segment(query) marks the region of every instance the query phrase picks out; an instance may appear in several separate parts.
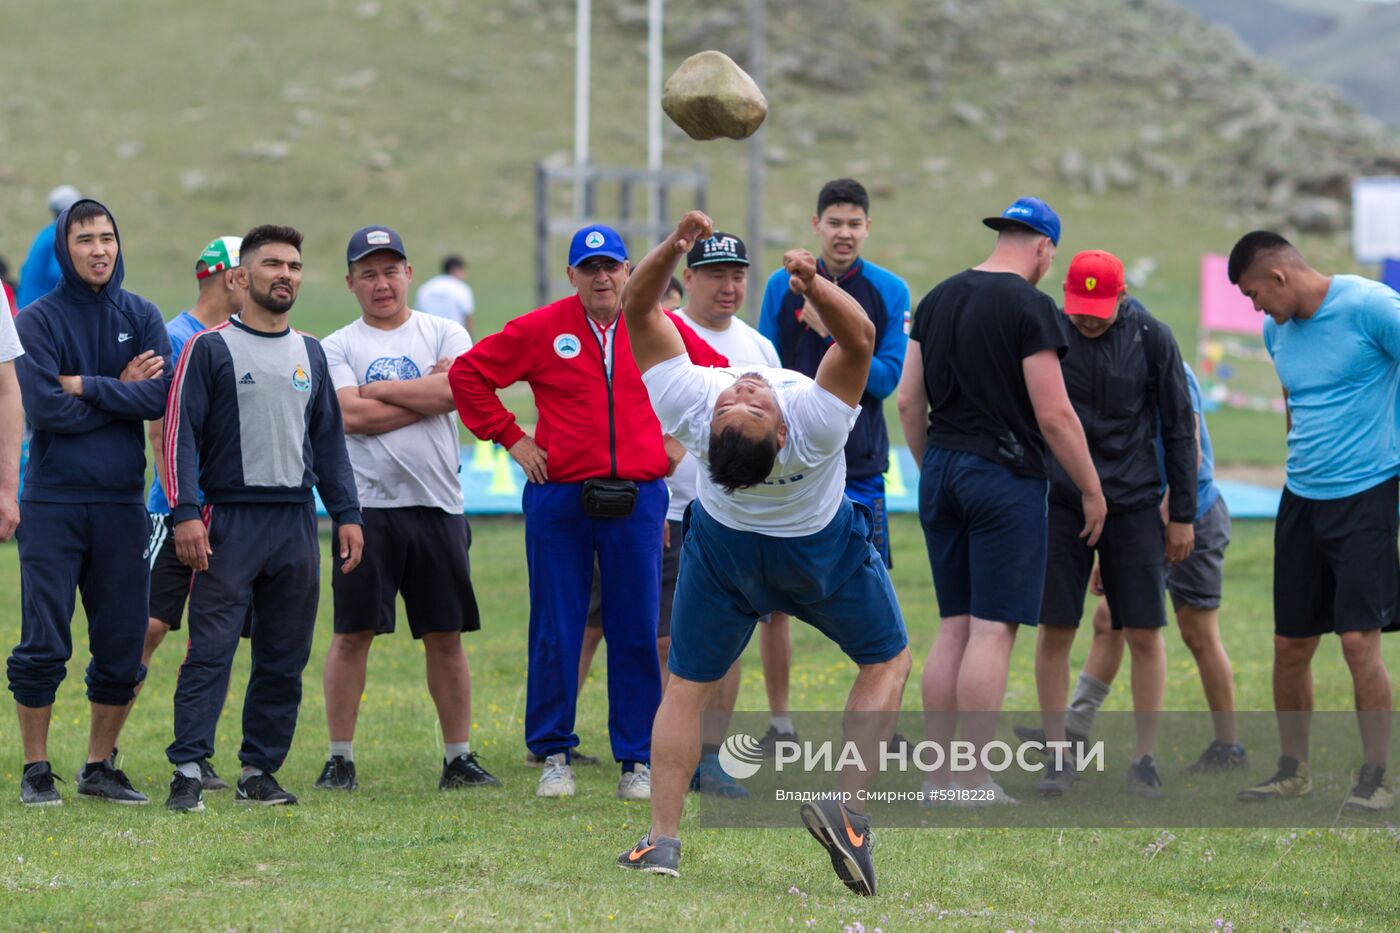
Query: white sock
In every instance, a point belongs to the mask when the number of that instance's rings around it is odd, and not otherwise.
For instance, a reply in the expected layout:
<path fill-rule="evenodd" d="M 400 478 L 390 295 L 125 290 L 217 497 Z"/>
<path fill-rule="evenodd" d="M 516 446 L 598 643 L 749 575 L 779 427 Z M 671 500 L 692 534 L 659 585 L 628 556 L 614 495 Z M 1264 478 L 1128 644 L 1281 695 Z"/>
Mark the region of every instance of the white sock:
<path fill-rule="evenodd" d="M 450 762 L 470 753 L 470 741 L 456 743 L 444 743 L 444 753 L 446 761 Z"/>
<path fill-rule="evenodd" d="M 241 780 L 246 780 L 252 777 L 260 775 L 264 773 L 261 769 L 245 765 L 242 769 L 241 776 Z"/>
<path fill-rule="evenodd" d="M 771 724 L 778 732 L 790 735 L 795 734 L 795 727 L 789 715 L 773 715 L 771 718 Z"/>
<path fill-rule="evenodd" d="M 348 762 L 354 762 L 353 751 L 353 741 L 338 741 L 332 740 L 330 743 L 330 754 L 332 757 L 339 756 L 343 758 Z"/>
<path fill-rule="evenodd" d="M 181 764 L 176 767 L 176 771 L 185 777 L 198 780 L 202 777 L 198 762 L 189 762 Z"/>

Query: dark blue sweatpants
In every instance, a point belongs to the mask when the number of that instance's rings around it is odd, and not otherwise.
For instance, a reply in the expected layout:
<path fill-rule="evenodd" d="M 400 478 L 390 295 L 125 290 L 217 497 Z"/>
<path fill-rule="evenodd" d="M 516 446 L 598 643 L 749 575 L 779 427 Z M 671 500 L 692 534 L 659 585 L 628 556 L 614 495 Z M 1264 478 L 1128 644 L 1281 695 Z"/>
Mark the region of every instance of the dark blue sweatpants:
<path fill-rule="evenodd" d="M 302 692 L 302 675 L 311 651 L 319 593 L 319 552 L 314 505 L 261 503 L 210 505 L 208 512 L 211 554 L 208 570 L 194 574 L 187 622 L 189 642 L 174 698 L 174 740 L 167 749 L 168 760 L 177 765 L 213 757 L 216 727 L 226 697 L 232 664 L 251 604 L 253 611 L 251 637 L 252 665 L 243 708 L 243 741 L 238 757 L 243 764 L 271 773 L 281 766 L 292 744 Z"/>
<path fill-rule="evenodd" d="M 71 624 L 76 593 L 80 593 L 87 618 L 91 658 L 86 677 L 88 699 L 94 703 L 117 706 L 128 704 L 144 674 L 141 661 L 147 623 L 149 568 L 143 553 L 150 535 L 149 518 L 142 503 L 59 503 L 24 501 L 17 536 L 21 578 L 22 610 L 21 639 L 7 661 L 9 687 L 20 706 L 38 708 L 51 706 L 72 654 Z"/>
<path fill-rule="evenodd" d="M 650 763 L 651 728 L 660 699 L 660 671 L 656 648 L 664 519 L 669 499 L 663 480 L 641 482 L 634 511 L 627 518 L 591 518 L 583 512 L 581 484 L 528 482 L 523 495 L 530 602 L 527 702 L 525 718 L 526 745 L 540 757 L 570 750 L 579 744 L 574 731 L 581 643 L 589 606 L 595 553 L 601 577 L 601 613 L 607 656 L 610 741 L 615 760 Z"/>

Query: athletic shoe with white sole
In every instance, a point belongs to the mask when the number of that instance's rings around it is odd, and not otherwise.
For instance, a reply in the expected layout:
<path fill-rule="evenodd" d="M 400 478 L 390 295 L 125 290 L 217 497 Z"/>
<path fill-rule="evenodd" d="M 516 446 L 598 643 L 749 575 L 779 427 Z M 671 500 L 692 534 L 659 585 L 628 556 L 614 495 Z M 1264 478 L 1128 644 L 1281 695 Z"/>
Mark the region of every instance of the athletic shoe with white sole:
<path fill-rule="evenodd" d="M 1349 796 L 1344 803 L 1344 808 L 1355 811 L 1374 812 L 1391 809 L 1394 804 L 1394 796 L 1390 781 L 1385 778 L 1384 767 L 1373 764 L 1364 764 L 1358 773 L 1356 783 Z"/>
<path fill-rule="evenodd" d="M 355 766 L 354 762 L 340 755 L 332 755 L 327 760 L 313 786 L 318 789 L 348 791 L 356 790 L 358 786 Z"/>
<path fill-rule="evenodd" d="M 107 759 L 100 762 L 87 764 L 79 773 L 76 784 L 76 792 L 78 796 L 126 805 L 146 805 L 149 801 L 146 796 L 133 788 L 123 771 L 113 768 Z"/>
<path fill-rule="evenodd" d="M 54 774 L 48 761 L 41 761 L 24 765 L 20 791 L 20 802 L 26 806 L 52 806 L 61 805 L 63 801 L 53 782 L 63 780 Z"/>
<path fill-rule="evenodd" d="M 177 812 L 199 812 L 204 810 L 202 780 L 188 777 L 176 770 L 173 775 L 170 787 L 170 791 L 165 805 L 167 809 Z"/>
<path fill-rule="evenodd" d="M 239 804 L 256 804 L 265 806 L 288 805 L 296 805 L 298 801 L 296 796 L 282 788 L 272 775 L 264 772 L 244 777 L 238 781 L 235 802 Z"/>
<path fill-rule="evenodd" d="M 1241 790 L 1237 792 L 1237 799 L 1246 802 L 1255 802 L 1271 800 L 1304 798 L 1310 796 L 1313 788 L 1309 763 L 1286 756 L 1281 756 L 1275 774 L 1261 783 Z"/>
<path fill-rule="evenodd" d="M 826 849 L 838 878 L 853 892 L 862 896 L 872 896 L 877 892 L 872 852 L 875 840 L 867 816 L 851 813 L 839 801 L 825 799 L 802 804 L 800 814 L 810 834 Z"/>
<path fill-rule="evenodd" d="M 681 847 L 679 839 L 659 836 L 652 840 L 649 834 L 643 836 L 636 846 L 618 857 L 619 866 L 626 869 L 678 878 Z"/>
<path fill-rule="evenodd" d="M 639 763 L 633 765 L 633 770 L 621 774 L 618 781 L 616 793 L 617 798 L 622 800 L 647 801 L 651 800 L 651 775 L 649 766 Z"/>
<path fill-rule="evenodd" d="M 576 780 L 574 772 L 563 753 L 558 753 L 546 757 L 537 787 L 536 796 L 546 798 L 571 797 L 576 793 Z"/>

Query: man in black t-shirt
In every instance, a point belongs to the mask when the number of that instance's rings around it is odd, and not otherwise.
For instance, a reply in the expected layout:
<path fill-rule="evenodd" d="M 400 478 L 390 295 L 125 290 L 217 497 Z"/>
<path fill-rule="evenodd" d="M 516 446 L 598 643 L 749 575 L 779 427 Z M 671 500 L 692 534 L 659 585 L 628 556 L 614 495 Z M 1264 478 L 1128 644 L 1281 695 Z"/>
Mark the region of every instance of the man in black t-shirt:
<path fill-rule="evenodd" d="M 961 721 L 962 737 L 980 748 L 993 738 L 1017 626 L 1038 624 L 1047 554 L 1047 445 L 1081 493 L 1085 523 L 1081 535 L 1094 545 L 1105 521 L 1106 506 L 1080 423 L 1067 396 L 1059 362 L 1068 344 L 1056 303 L 1033 287 L 1049 270 L 1060 235 L 1060 220 L 1042 200 L 1024 197 L 984 223 L 999 232 L 994 252 L 982 264 L 945 280 L 922 300 L 915 313 L 898 396 L 900 418 L 911 453 L 920 465 L 920 511 L 942 620 L 924 667 L 923 694 L 930 739 L 946 749 Z M 956 777 L 959 790 L 979 792 L 976 802 L 1011 802 L 981 766 Z M 947 789 L 955 783 L 946 767 L 930 774 L 929 789 Z"/>

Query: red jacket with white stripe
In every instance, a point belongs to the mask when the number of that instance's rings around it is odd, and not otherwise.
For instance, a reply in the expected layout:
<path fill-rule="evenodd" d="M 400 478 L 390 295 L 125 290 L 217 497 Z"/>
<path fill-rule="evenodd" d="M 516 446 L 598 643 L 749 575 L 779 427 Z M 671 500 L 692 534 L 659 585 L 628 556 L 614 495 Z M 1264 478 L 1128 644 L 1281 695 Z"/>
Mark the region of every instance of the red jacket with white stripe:
<path fill-rule="evenodd" d="M 622 316 L 614 325 L 612 378 L 607 378 L 602 347 L 576 294 L 509 321 L 501 332 L 487 336 L 456 360 L 448 375 L 459 416 L 476 437 L 511 448 L 525 433 L 497 396 L 496 390 L 520 381 L 530 384 L 539 414 L 533 441 L 546 452 L 548 477 L 551 482 L 577 482 L 609 476 L 641 482 L 665 477 L 668 467 L 660 426 L 633 356 Z M 728 360 L 708 345 L 680 319 L 668 313 L 678 327 L 692 361 L 701 366 L 728 366 Z"/>

